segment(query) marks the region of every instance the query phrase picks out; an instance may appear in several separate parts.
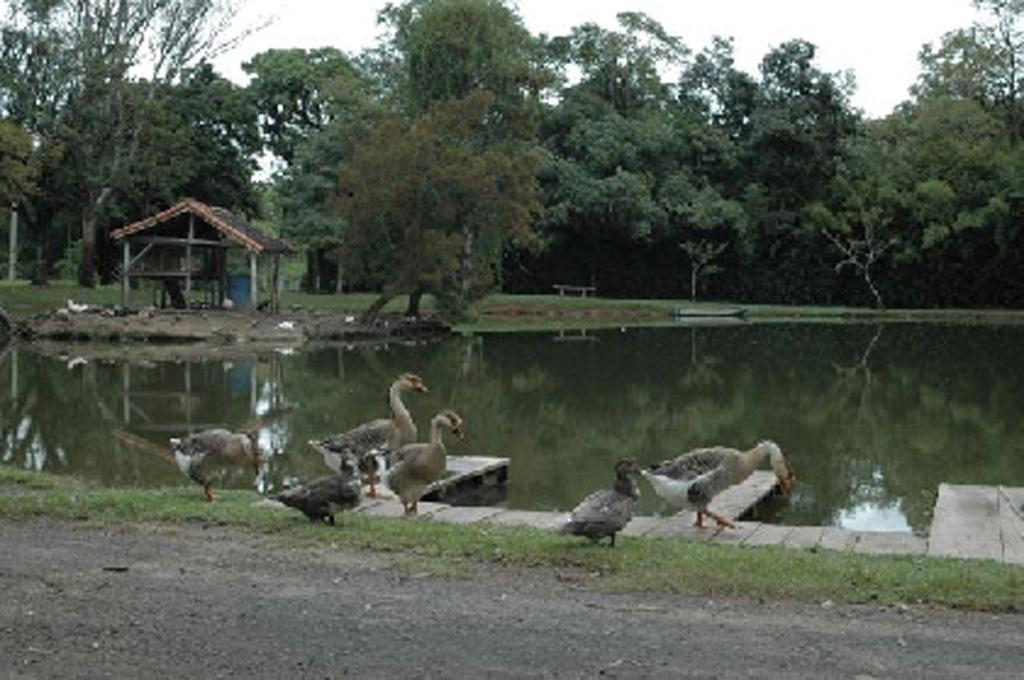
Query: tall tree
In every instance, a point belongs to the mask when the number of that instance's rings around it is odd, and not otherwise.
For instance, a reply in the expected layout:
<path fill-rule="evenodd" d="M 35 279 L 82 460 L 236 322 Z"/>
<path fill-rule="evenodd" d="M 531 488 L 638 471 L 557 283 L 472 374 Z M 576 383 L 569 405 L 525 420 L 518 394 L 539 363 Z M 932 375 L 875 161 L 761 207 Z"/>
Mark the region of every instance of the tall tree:
<path fill-rule="evenodd" d="M 497 271 L 488 264 L 498 256 L 508 241 L 524 241 L 530 237 L 532 223 L 540 206 L 535 195 L 536 158 L 530 151 L 512 143 L 494 144 L 488 140 L 488 114 L 492 106 L 489 95 L 480 92 L 463 99 L 437 103 L 407 127 L 397 115 L 384 116 L 363 140 L 357 142 L 341 169 L 339 206 L 349 228 L 345 249 L 382 282 L 381 294 L 365 315 L 371 320 L 394 296 L 404 293 L 417 297 L 424 293 L 438 293 L 447 309 L 458 315 L 468 303 L 492 289 Z"/>

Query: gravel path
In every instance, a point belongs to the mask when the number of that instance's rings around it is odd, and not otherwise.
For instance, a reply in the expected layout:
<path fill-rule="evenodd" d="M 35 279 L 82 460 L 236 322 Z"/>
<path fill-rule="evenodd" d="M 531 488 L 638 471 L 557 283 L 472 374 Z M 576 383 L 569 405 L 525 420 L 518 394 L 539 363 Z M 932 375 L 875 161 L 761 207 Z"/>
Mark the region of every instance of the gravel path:
<path fill-rule="evenodd" d="M 481 565 L 467 578 L 438 578 L 409 567 L 409 558 L 330 548 L 285 548 L 271 538 L 198 524 L 108 531 L 52 520 L 0 521 L 0 678 L 244 677 L 249 678 L 546 678 L 809 677 L 820 678 L 961 677 L 1016 678 L 1024 677 L 1024 616 L 971 613 L 915 607 L 895 608 L 634 595 L 611 595 L 590 590 L 582 574 Z"/>

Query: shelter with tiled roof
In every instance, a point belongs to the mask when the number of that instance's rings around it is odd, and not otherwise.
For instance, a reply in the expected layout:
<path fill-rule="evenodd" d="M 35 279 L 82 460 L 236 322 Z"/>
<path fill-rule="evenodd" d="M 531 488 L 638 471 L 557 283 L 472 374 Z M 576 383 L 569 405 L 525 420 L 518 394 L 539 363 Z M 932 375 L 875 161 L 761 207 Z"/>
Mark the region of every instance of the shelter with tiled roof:
<path fill-rule="evenodd" d="M 228 210 L 187 199 L 163 211 L 112 231 L 109 238 L 122 244 L 121 280 L 122 286 L 122 303 L 127 307 L 132 281 L 148 280 L 162 282 L 177 306 L 188 305 L 189 294 L 197 282 L 207 282 L 219 306 L 224 306 L 228 290 L 227 253 L 230 248 L 246 249 L 249 259 L 249 291 L 251 306 L 255 309 L 259 302 L 259 261 L 262 256 L 270 257 L 273 268 L 270 296 L 271 308 L 278 309 L 281 285 L 280 256 L 292 252 L 285 243 L 262 232 Z"/>

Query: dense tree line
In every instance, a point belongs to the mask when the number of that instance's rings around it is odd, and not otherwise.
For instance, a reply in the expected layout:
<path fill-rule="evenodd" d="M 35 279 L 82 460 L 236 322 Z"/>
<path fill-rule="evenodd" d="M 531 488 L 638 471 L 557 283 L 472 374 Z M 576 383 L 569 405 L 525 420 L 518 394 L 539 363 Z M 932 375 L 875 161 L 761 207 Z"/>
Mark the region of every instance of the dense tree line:
<path fill-rule="evenodd" d="M 385 33 L 374 47 L 354 56 L 329 48 L 267 50 L 245 64 L 249 86 L 236 87 L 207 64 L 231 19 L 230 8 L 214 0 L 12 1 L 0 38 L 0 200 L 17 201 L 32 230 L 22 254 L 42 280 L 57 261 L 77 258 L 80 282 L 111 276 L 117 260 L 103 247 L 106 230 L 190 195 L 255 217 L 263 209 L 276 231 L 307 252 L 307 288 L 324 292 L 354 288 L 381 291 L 376 308 L 395 295 L 409 293 L 411 312 L 427 292 L 456 314 L 488 291 L 549 292 L 553 283 L 590 284 L 606 296 L 695 297 L 763 302 L 915 306 L 1020 306 L 1024 300 L 1022 212 L 1024 208 L 1024 105 L 1021 89 L 1024 37 L 1019 3 L 976 0 L 980 21 L 921 48 L 920 75 L 907 101 L 883 119 L 867 119 L 849 103 L 855 84 L 849 74 L 824 72 L 816 63 L 816 46 L 796 38 L 772 48 L 754 74 L 736 67 L 732 42 L 721 37 L 695 52 L 646 14 L 622 13 L 614 29 L 585 23 L 562 36 L 532 35 L 505 0 L 411 0 L 386 6 L 379 18 Z M 279 165 L 271 180 L 257 186 L 252 178 L 260 153 L 272 153 Z"/>

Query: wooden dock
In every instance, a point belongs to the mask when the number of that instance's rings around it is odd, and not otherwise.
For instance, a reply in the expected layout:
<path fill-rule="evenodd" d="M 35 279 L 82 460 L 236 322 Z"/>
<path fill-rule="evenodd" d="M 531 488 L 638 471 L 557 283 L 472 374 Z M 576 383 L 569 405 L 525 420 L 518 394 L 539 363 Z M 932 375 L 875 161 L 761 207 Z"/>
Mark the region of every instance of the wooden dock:
<path fill-rule="evenodd" d="M 449 502 L 461 496 L 477 492 L 483 488 L 499 487 L 507 482 L 509 458 L 476 456 L 448 456 L 446 475 L 428 487 L 422 498 L 427 501 L 438 502 Z"/>
<path fill-rule="evenodd" d="M 927 550 L 928 555 L 968 558 L 990 559 L 1015 564 L 1024 564 L 1024 511 L 1020 508 L 1024 500 L 1024 488 L 1016 487 L 940 484 Z"/>

